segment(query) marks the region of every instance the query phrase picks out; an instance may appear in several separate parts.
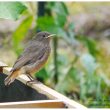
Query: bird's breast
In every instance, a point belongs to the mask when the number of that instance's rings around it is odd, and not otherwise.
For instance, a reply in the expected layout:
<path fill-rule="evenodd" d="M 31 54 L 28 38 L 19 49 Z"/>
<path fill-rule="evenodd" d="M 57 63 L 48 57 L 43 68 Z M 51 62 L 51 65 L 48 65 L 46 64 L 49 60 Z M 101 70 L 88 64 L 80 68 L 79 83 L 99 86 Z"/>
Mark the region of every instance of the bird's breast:
<path fill-rule="evenodd" d="M 39 71 L 46 63 L 48 59 L 48 58 L 50 55 L 50 49 L 47 51 L 46 52 L 42 58 L 40 60 L 36 61 L 36 63 L 30 67 L 30 73 L 32 74 Z"/>

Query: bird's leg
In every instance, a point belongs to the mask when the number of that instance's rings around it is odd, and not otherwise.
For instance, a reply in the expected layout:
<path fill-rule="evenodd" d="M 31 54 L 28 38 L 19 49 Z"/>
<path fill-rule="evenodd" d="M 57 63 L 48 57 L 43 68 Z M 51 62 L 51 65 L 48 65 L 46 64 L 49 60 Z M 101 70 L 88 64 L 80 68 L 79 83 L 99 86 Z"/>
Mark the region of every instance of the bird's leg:
<path fill-rule="evenodd" d="M 29 83 L 33 84 L 38 83 L 40 82 L 38 80 L 33 78 L 29 73 L 26 73 L 27 77 L 31 80 L 29 81 L 28 82 L 27 80 L 26 85 Z"/>
<path fill-rule="evenodd" d="M 31 81 L 35 80 L 34 79 L 29 73 L 26 74 L 27 76 L 30 80 Z"/>

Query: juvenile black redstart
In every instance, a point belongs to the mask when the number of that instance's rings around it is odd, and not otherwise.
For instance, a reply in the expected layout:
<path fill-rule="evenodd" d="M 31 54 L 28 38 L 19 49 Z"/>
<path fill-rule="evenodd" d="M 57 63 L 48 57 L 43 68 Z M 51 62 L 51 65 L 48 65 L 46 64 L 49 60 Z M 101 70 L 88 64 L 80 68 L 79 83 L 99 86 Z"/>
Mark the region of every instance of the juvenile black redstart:
<path fill-rule="evenodd" d="M 51 34 L 47 32 L 40 32 L 35 35 L 35 36 L 28 44 L 21 55 L 19 56 L 10 72 L 10 75 L 6 78 L 4 82 L 6 86 L 7 85 L 10 85 L 16 78 L 17 77 L 21 74 L 26 74 L 30 79 L 31 81 L 32 79 L 32 75 L 36 72 L 37 72 L 43 67 L 47 60 L 50 54 L 51 49 L 50 46 L 50 37 L 54 35 L 55 34 Z"/>

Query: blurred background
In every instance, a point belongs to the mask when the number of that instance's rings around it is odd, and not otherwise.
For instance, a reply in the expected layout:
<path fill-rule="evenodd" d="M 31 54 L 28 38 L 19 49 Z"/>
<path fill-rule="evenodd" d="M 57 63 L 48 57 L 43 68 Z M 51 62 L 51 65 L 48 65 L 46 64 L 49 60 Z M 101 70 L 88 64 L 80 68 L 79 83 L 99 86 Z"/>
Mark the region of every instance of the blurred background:
<path fill-rule="evenodd" d="M 46 85 L 52 88 L 70 98 L 88 107 L 110 107 L 109 101 L 110 99 L 110 47 L 109 49 L 110 43 L 110 3 L 108 2 L 12 2 L 14 3 L 8 2 L 6 3 L 2 2 L 0 4 L 0 61 L 4 62 L 10 66 L 12 66 L 17 58 L 22 52 L 26 44 L 37 32 L 42 31 L 48 31 L 57 35 L 56 37 L 52 38 L 51 44 L 52 50 L 50 57 L 45 67 L 36 74 L 34 75 Z"/>

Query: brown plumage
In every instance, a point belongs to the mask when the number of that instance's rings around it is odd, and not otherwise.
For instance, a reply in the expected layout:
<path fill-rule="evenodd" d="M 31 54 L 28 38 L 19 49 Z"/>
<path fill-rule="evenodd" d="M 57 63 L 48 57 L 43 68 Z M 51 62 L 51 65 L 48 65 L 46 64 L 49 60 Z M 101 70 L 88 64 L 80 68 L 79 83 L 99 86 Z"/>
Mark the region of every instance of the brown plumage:
<path fill-rule="evenodd" d="M 39 32 L 28 44 L 24 50 L 24 52 L 19 56 L 12 69 L 10 72 L 10 74 L 5 80 L 5 82 L 4 80 L 5 85 L 10 85 L 16 78 L 17 77 L 21 74 L 26 74 L 31 80 L 31 77 L 34 73 L 38 71 L 43 67 L 47 60 L 49 56 L 50 52 L 50 46 L 49 44 L 50 40 L 50 36 L 53 36 L 50 33 L 46 32 Z"/>

